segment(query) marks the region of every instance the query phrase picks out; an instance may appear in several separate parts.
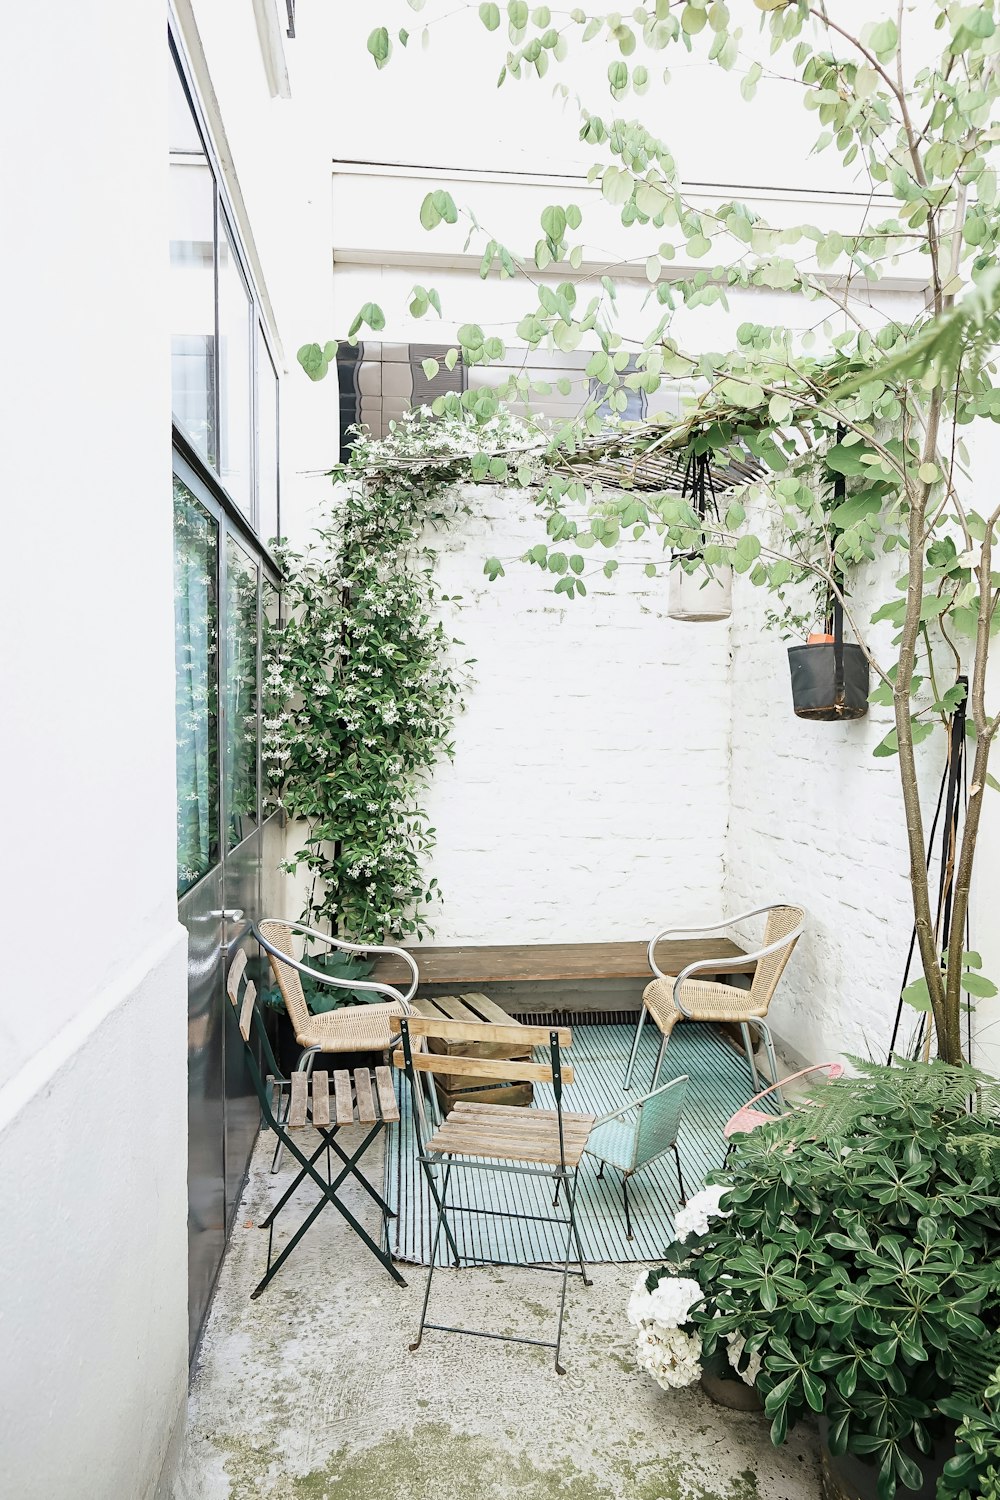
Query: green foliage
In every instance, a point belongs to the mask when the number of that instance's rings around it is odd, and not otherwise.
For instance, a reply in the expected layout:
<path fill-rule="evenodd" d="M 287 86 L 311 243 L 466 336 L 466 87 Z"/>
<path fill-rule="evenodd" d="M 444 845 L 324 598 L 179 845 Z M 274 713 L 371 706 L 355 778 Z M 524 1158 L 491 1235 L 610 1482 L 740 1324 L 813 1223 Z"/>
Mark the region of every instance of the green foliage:
<path fill-rule="evenodd" d="M 323 984 L 303 974 L 301 980 L 304 997 L 311 1014 L 319 1014 L 352 1005 L 378 1001 L 382 996 L 361 990 L 336 987 Z M 307 954 L 302 961 L 318 972 L 339 980 L 364 980 L 371 974 L 374 968 L 374 961 L 335 950 L 324 950 L 315 955 Z M 279 1012 L 284 1011 L 285 1005 L 279 988 L 275 985 L 261 992 L 261 999 L 266 1006 Z"/>
<path fill-rule="evenodd" d="M 305 344 L 297 351 L 297 361 L 312 381 L 319 381 L 325 378 L 331 364 L 335 362 L 338 348 L 336 341 L 329 341 L 321 347 L 318 343 Z"/>
<path fill-rule="evenodd" d="M 710 1354 L 729 1333 L 746 1339 L 746 1356 L 762 1357 L 756 1380 L 776 1444 L 804 1414 L 823 1412 L 829 1421 L 829 1444 L 834 1454 L 853 1453 L 875 1467 L 880 1500 L 918 1484 L 915 1454 L 926 1453 L 955 1419 L 954 1397 L 985 1349 L 1000 1350 L 1000 1157 L 984 1164 L 968 1146 L 995 1135 L 1000 1103 L 997 1085 L 969 1067 L 909 1063 L 890 1068 L 859 1064 L 861 1076 L 827 1083 L 815 1103 L 737 1140 L 728 1172 L 715 1175 L 728 1188 L 707 1233 L 674 1246 L 668 1259 L 699 1279 L 707 1300 L 692 1312 Z M 968 1113 L 968 1098 L 978 1099 L 978 1113 Z"/>
<path fill-rule="evenodd" d="M 678 565 L 731 566 L 773 596 L 767 619 L 785 634 L 808 629 L 843 595 L 849 628 L 866 648 L 876 679 L 874 702 L 893 709 L 894 725 L 874 753 L 899 762 L 912 870 L 925 860 L 914 749 L 947 719 L 960 675 L 969 676 L 976 785 L 992 785 L 987 763 L 1000 715 L 985 703 L 986 661 L 1000 622 L 1000 574 L 991 561 L 1000 538 L 1000 505 L 977 514 L 965 493 L 969 461 L 961 430 L 976 420 L 1000 421 L 996 355 L 1000 339 L 1000 206 L 995 159 L 1000 103 L 998 0 L 929 0 L 926 36 L 912 7 L 886 17 L 833 0 L 825 6 L 766 0 L 740 10 L 723 0 L 643 0 L 628 12 L 576 7 L 553 23 L 550 7 L 511 0 L 479 6 L 479 18 L 498 47 L 499 85 L 546 76 L 588 45 L 601 49 L 608 90 L 607 107 L 578 104 L 580 139 L 594 150 L 588 180 L 634 235 L 634 261 L 649 285 L 644 322 L 622 313 L 613 271 L 583 280 L 584 249 L 575 205 L 547 204 L 533 249 L 517 256 L 464 208 L 469 245 L 482 243 L 481 273 L 521 279 L 526 297 L 516 336 L 527 351 L 586 352 L 593 393 L 578 415 L 553 433 L 537 501 L 546 539 L 525 553 L 567 600 L 587 591 L 579 574 L 549 564 L 569 549 L 648 542 L 647 572 L 671 556 Z M 751 204 L 690 195 L 672 145 L 631 115 L 628 99 L 649 89 L 654 72 L 668 89 L 673 57 L 685 67 L 714 65 L 733 76 L 733 118 L 776 79 L 795 80 L 816 155 L 827 152 L 873 193 L 867 212 L 831 223 L 771 223 Z M 614 456 L 622 490 L 631 486 L 629 459 L 647 448 L 711 452 L 718 461 L 753 459 L 760 469 L 739 516 L 703 522 L 669 490 L 635 510 L 615 500 L 577 463 L 582 447 L 607 428 L 609 414 L 626 442 Z M 744 322 L 727 348 L 695 333 L 691 313 L 753 288 L 772 289 L 812 305 L 788 324 Z M 961 1055 L 961 970 L 943 969 L 930 941 L 921 941 L 921 958 L 939 1047 L 953 1061 Z M 435 414 L 487 421 L 507 402 L 529 405 L 538 383 L 517 372 L 499 387 L 441 395 Z M 924 309 L 872 329 L 872 291 L 901 264 L 927 275 Z M 893 554 L 900 559 L 899 590 L 866 619 L 851 599 L 858 572 Z M 682 414 L 629 429 L 622 419 L 631 393 L 678 392 Z M 478 325 L 464 326 L 453 359 L 480 365 L 499 358 L 505 341 Z M 955 921 L 964 924 L 978 829 L 971 817 L 957 856 Z M 460 219 L 454 200 L 439 190 L 426 196 L 419 215 L 426 228 Z M 932 930 L 928 882 L 917 875 L 912 886 L 919 933 Z M 367 47 L 380 68 L 392 53 L 388 32 L 379 27 Z M 556 88 L 568 105 L 579 97 L 567 68 Z M 744 22 L 754 10 L 764 42 L 758 46 Z M 323 363 L 312 352 L 306 371 L 318 379 Z M 833 478 L 843 478 L 847 493 L 833 501 Z M 550 269 L 569 263 L 558 285 Z"/>
<path fill-rule="evenodd" d="M 468 666 L 440 616 L 444 600 L 435 581 L 435 551 L 427 539 L 467 510 L 452 483 L 475 456 L 512 444 L 520 431 L 512 421 L 435 423 L 416 411 L 394 425 L 384 441 L 359 434 L 348 462 L 332 472 L 337 485 L 329 515 L 305 553 L 285 555 L 287 625 L 275 639 L 275 655 L 268 664 L 264 751 L 272 785 L 290 814 L 306 821 L 306 837 L 290 868 L 305 867 L 313 877 L 305 920 L 360 940 L 425 933 L 429 905 L 438 898 L 437 882 L 423 874 L 435 838 L 422 799 L 435 764 L 451 754 L 454 716 L 461 710 Z"/>

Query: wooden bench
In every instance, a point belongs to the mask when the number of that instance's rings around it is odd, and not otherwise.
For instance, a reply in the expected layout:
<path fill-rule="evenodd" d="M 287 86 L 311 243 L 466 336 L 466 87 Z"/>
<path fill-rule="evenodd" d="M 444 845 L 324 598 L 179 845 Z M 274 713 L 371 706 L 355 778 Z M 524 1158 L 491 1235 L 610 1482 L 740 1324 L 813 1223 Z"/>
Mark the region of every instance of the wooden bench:
<path fill-rule="evenodd" d="M 435 1084 L 441 1108 L 446 1116 L 458 1103 L 467 1102 L 525 1107 L 533 1102 L 533 1091 L 531 1082 L 503 1083 L 492 1080 L 485 1075 L 435 1075 Z M 503 1008 L 482 994 L 466 993 L 458 996 L 419 997 L 413 1001 L 414 1010 L 427 1019 L 455 1021 L 473 1025 L 488 1023 L 521 1029 Z M 487 1060 L 511 1061 L 516 1060 L 531 1061 L 532 1051 L 530 1045 L 513 1043 L 479 1043 L 431 1036 L 428 1046 L 432 1052 L 447 1056 L 473 1056 Z"/>
<path fill-rule="evenodd" d="M 493 1000 L 502 1000 L 505 1011 L 550 1011 L 565 1003 L 568 1010 L 638 1010 L 642 989 L 651 978 L 645 941 L 602 943 L 480 946 L 416 946 L 412 951 L 420 969 L 420 995 L 433 991 L 491 988 Z M 657 950 L 657 960 L 664 972 L 676 974 L 693 961 L 705 959 L 724 961 L 745 958 L 744 950 L 724 937 L 662 940 Z M 377 981 L 405 987 L 411 976 L 404 962 L 388 956 L 377 961 L 373 976 Z M 750 960 L 743 967 L 725 970 L 725 976 L 753 973 L 754 965 Z M 551 987 L 547 995 L 528 993 L 525 986 Z"/>

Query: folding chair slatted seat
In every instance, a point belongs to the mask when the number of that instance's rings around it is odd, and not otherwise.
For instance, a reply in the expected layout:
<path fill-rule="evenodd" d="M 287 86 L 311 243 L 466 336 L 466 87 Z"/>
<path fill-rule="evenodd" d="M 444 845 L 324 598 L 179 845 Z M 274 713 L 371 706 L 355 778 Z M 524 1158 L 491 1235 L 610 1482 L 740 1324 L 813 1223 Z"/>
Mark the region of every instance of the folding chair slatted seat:
<path fill-rule="evenodd" d="M 387 1124 L 399 1123 L 399 1110 L 393 1089 L 390 1069 L 385 1065 L 374 1069 L 338 1070 L 331 1075 L 318 1069 L 309 1077 L 303 1072 L 294 1072 L 291 1077 L 291 1098 L 287 1123 L 289 1129 L 333 1124 L 338 1128 L 381 1122 Z"/>
<path fill-rule="evenodd" d="M 571 1259 L 579 1264 L 576 1273 L 590 1286 L 576 1219 L 577 1173 L 595 1118 L 590 1114 L 571 1114 L 562 1110 L 562 1090 L 573 1081 L 573 1068 L 562 1065 L 561 1049 L 572 1044 L 568 1028 L 517 1027 L 412 1016 L 392 1021 L 403 1045 L 392 1054 L 395 1067 L 405 1069 L 411 1090 L 418 1159 L 437 1213 L 418 1334 L 410 1350 L 419 1348 L 426 1328 L 554 1349 L 556 1372 L 564 1373 L 560 1355 L 567 1286 Z M 492 1218 L 529 1220 L 566 1226 L 563 1264 L 539 1267 L 563 1272 L 556 1338 L 543 1340 L 427 1321 L 427 1312 L 439 1245 L 443 1232 L 456 1267 L 463 1263 L 505 1265 L 510 1261 L 461 1255 L 448 1215 L 481 1215 Z M 428 1073 L 485 1077 L 514 1082 L 539 1081 L 552 1083 L 556 1101 L 555 1110 L 459 1101 L 428 1139 L 420 1090 L 420 1075 Z M 449 1201 L 449 1189 L 454 1172 L 510 1173 L 555 1182 L 554 1210 L 565 1187 L 565 1213 L 541 1214 Z M 549 1049 L 549 1063 L 485 1057 L 464 1057 L 413 1048 L 432 1039 L 498 1047 L 511 1042 Z"/>
<path fill-rule="evenodd" d="M 258 1096 L 264 1121 L 299 1164 L 299 1172 L 259 1227 L 269 1231 L 267 1270 L 250 1297 L 256 1300 L 327 1204 L 334 1207 L 399 1285 L 407 1284 L 390 1259 L 385 1232 L 387 1220 L 396 1215 L 366 1178 L 358 1163 L 377 1136 L 400 1118 L 389 1067 L 336 1072 L 295 1070 L 287 1080 L 280 1074 L 260 1012 L 254 983 L 246 977 L 247 957 L 243 948 L 236 952 L 227 975 L 227 991 L 244 1045 L 248 1070 Z M 274 1223 L 278 1215 L 306 1178 L 320 1188 L 320 1199 L 272 1263 Z M 350 1177 L 380 1208 L 384 1246 L 377 1243 L 338 1196 L 338 1190 Z M 361 1126 L 366 1130 L 361 1144 L 349 1154 L 335 1138 L 341 1129 Z M 319 1143 L 307 1157 L 298 1136 L 307 1125 L 319 1133 Z M 324 1178 L 316 1163 L 326 1153 L 327 1174 Z M 255 1040 L 267 1070 L 266 1076 L 260 1071 Z M 331 1158 L 336 1157 L 341 1165 L 335 1176 Z"/>

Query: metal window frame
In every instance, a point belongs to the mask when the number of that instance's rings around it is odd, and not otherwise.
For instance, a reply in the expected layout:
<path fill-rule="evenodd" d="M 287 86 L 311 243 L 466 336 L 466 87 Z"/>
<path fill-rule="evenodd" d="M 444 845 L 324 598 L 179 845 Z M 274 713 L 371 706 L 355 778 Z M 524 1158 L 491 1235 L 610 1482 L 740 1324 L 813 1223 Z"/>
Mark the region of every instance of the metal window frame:
<path fill-rule="evenodd" d="M 259 514 L 259 391 L 258 332 L 277 380 L 276 455 L 278 497 L 277 510 L 277 536 L 281 537 L 280 469 L 281 453 L 281 379 L 279 363 L 265 314 L 265 301 L 255 280 L 241 236 L 234 227 L 239 221 L 226 186 L 223 170 L 204 111 L 201 106 L 180 30 L 173 16 L 169 16 L 167 29 L 169 57 L 176 70 L 203 148 L 205 159 L 213 180 L 213 244 L 215 373 L 213 418 L 216 438 L 216 460 L 221 470 L 221 413 L 219 283 L 219 224 L 224 224 L 229 245 L 247 289 L 250 302 L 249 333 L 251 377 L 250 419 L 251 425 L 251 514 L 248 520 L 253 544 L 273 563 L 265 545 L 266 541 L 256 530 Z M 221 480 L 221 474 L 210 468 L 211 483 L 224 493 L 230 505 L 236 505 Z M 185 439 L 184 448 L 189 449 L 192 445 Z M 174 424 L 175 440 L 179 430 Z"/>
<path fill-rule="evenodd" d="M 218 527 L 218 567 L 217 582 L 219 619 L 216 657 L 217 729 L 219 752 L 217 759 L 218 865 L 240 845 L 229 848 L 227 841 L 230 810 L 225 785 L 223 748 L 229 732 L 228 713 L 223 689 L 228 669 L 225 612 L 228 595 L 228 540 L 231 534 L 257 566 L 257 607 L 256 630 L 257 689 L 256 696 L 257 739 L 257 832 L 264 825 L 262 753 L 263 727 L 263 672 L 264 584 L 269 583 L 281 599 L 283 574 L 267 549 L 263 547 L 246 518 L 218 481 L 217 477 L 180 428 L 173 428 L 172 472 L 186 487 Z"/>

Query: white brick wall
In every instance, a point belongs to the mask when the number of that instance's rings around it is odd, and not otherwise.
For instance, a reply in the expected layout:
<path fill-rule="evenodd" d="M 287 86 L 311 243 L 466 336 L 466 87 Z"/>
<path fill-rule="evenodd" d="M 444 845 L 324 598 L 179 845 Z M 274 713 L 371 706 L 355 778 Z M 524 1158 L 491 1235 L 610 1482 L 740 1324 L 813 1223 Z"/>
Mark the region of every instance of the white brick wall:
<path fill-rule="evenodd" d="M 545 534 L 524 493 L 483 486 L 466 489 L 474 515 L 458 525 L 443 546 L 438 576 L 446 593 L 463 595 L 450 623 L 476 662 L 467 713 L 456 723 L 456 762 L 438 769 L 427 803 L 439 839 L 432 866 L 446 897 L 434 916 L 435 942 L 518 943 L 639 938 L 666 921 L 699 921 L 720 912 L 728 812 L 729 624 L 691 625 L 666 619 L 667 576 L 648 580 L 639 566 L 623 566 L 614 580 L 588 579 L 589 597 L 567 602 L 551 592 L 552 576 L 513 560 Z M 492 554 L 504 559 L 508 575 L 491 585 L 483 576 L 483 561 Z M 595 572 L 607 554 L 592 552 Z"/>
<path fill-rule="evenodd" d="M 892 726 L 891 710 L 873 707 L 866 718 L 847 724 L 818 723 L 794 717 L 785 643 L 762 623 L 768 599 L 743 578 L 735 586 L 733 619 L 731 796 L 726 885 L 727 911 L 731 914 L 776 898 L 791 900 L 807 909 L 806 929 L 778 989 L 770 1016 L 776 1032 L 793 1050 L 809 1060 L 833 1059 L 843 1050 L 885 1060 L 912 923 L 905 830 L 896 758 L 872 758 L 872 750 Z M 861 582 L 855 600 L 859 619 L 865 622 L 899 569 L 894 565 Z M 944 736 L 933 736 L 920 751 L 928 793 L 936 786 L 944 755 Z M 903 1026 L 912 1027 L 915 1013 L 907 1008 Z"/>
<path fill-rule="evenodd" d="M 439 578 L 446 593 L 462 595 L 449 620 L 476 664 L 467 713 L 456 723 L 456 762 L 439 767 L 426 802 L 439 838 L 432 865 L 445 894 L 434 919 L 436 943 L 592 941 L 646 937 L 656 925 L 715 920 L 772 899 L 794 900 L 807 908 L 807 932 L 781 983 L 771 1016 L 776 1032 L 792 1051 L 819 1060 L 849 1051 L 883 1057 L 891 1026 L 911 922 L 897 762 L 870 754 L 889 726 L 888 709 L 850 725 L 818 724 L 793 717 L 785 642 L 762 624 L 767 598 L 738 578 L 730 624 L 686 624 L 666 618 L 667 578 L 646 579 L 640 567 L 623 567 L 612 582 L 594 579 L 588 599 L 564 603 L 537 570 L 513 560 L 543 534 L 523 492 L 469 486 L 465 492 L 474 512 L 442 544 Z M 897 570 L 891 563 L 857 586 L 858 615 L 865 621 Z M 944 743 L 935 736 L 923 757 L 930 788 L 937 785 Z M 504 559 L 508 575 L 491 586 L 482 575 L 483 560 L 492 554 Z"/>

